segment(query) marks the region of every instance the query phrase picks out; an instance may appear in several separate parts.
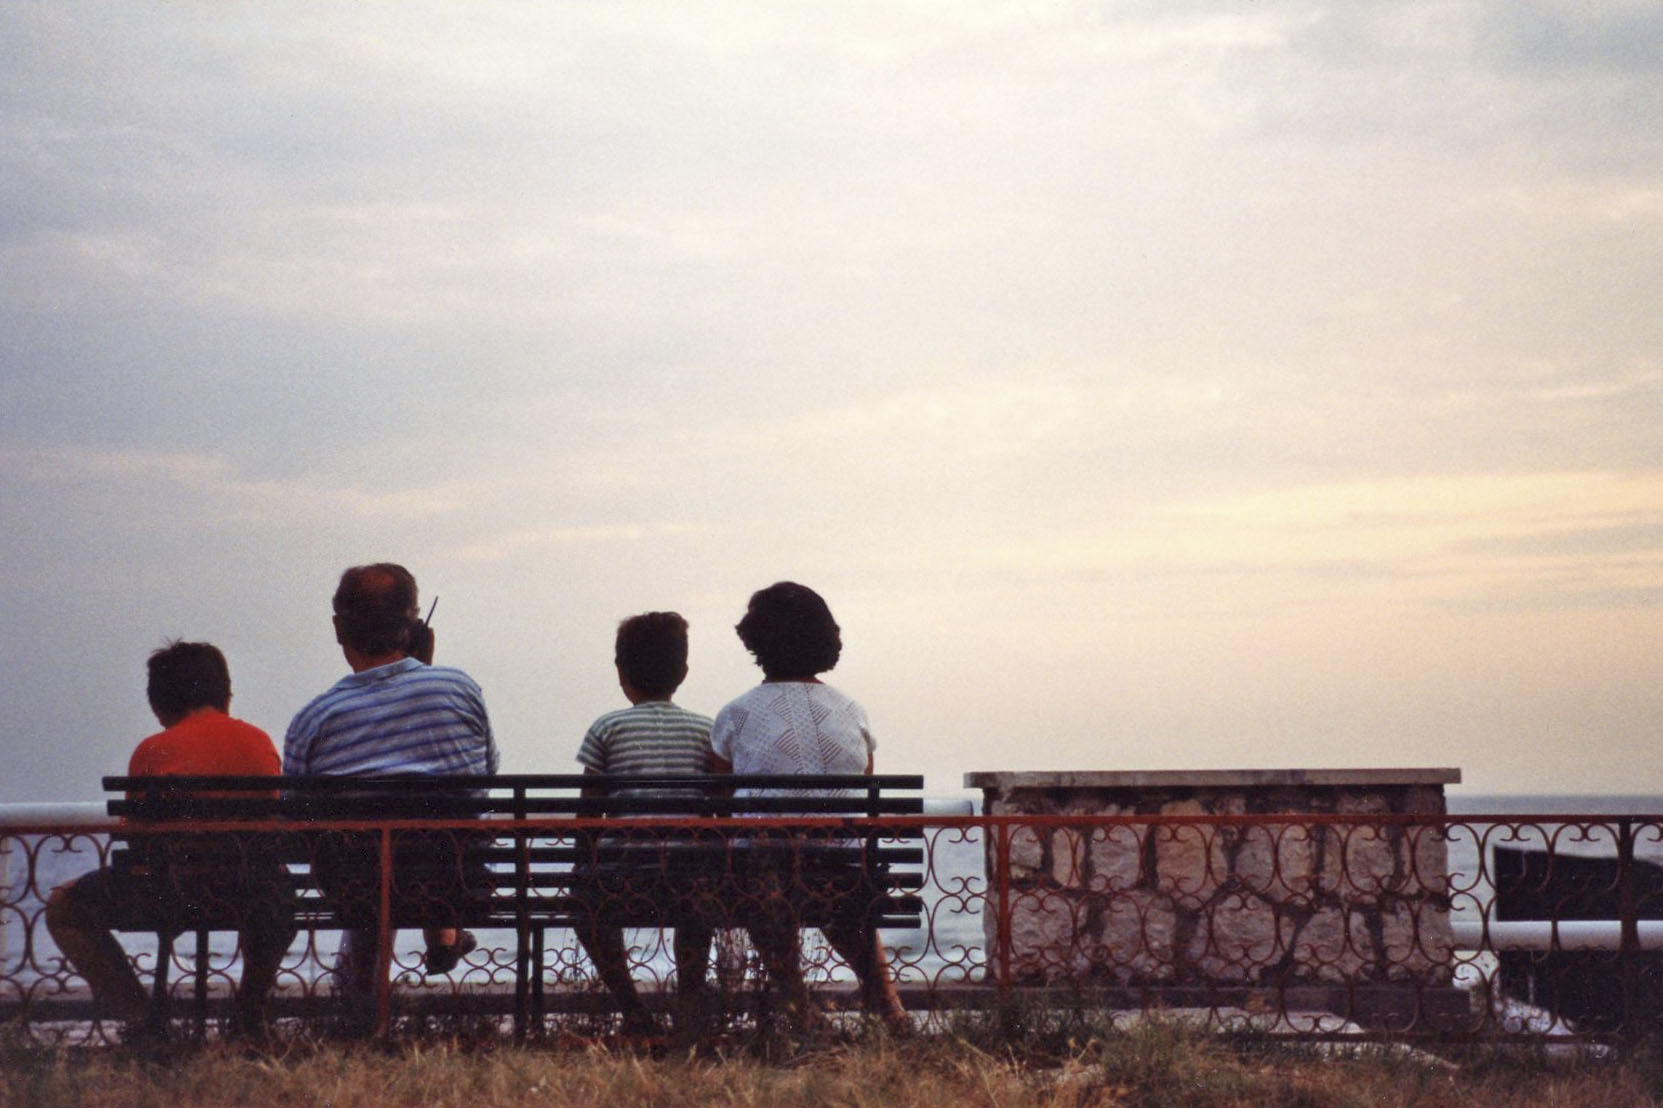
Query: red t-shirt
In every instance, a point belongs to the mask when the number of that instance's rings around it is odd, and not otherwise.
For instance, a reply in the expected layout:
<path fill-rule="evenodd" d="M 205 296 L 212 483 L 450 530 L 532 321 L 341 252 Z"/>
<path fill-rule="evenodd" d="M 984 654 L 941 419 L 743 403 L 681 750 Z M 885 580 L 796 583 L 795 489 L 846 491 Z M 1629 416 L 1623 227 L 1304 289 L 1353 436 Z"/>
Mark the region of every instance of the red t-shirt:
<path fill-rule="evenodd" d="M 193 775 L 279 775 L 280 757 L 270 737 L 261 729 L 211 708 L 202 708 L 170 727 L 141 741 L 130 757 L 128 776 Z"/>

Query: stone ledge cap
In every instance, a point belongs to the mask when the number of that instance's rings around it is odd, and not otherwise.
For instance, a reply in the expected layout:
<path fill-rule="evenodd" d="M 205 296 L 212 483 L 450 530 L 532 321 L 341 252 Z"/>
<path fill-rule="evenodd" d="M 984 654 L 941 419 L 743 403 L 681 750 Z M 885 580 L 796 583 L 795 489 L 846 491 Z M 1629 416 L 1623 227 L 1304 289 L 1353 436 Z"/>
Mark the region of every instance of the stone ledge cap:
<path fill-rule="evenodd" d="M 964 787 L 983 789 L 1049 789 L 1064 788 L 1093 789 L 1221 787 L 1352 786 L 1369 787 L 1443 785 L 1460 783 L 1462 774 L 1458 767 L 1426 767 L 1416 768 L 1178 770 L 1110 771 L 980 771 L 964 773 Z"/>

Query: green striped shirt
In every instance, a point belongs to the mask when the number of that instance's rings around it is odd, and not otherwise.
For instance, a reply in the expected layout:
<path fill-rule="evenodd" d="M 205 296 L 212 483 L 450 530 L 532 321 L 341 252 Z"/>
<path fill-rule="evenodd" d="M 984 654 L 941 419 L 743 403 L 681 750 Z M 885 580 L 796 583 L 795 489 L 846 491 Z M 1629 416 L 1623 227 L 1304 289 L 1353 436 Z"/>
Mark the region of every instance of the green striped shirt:
<path fill-rule="evenodd" d="M 610 774 L 642 774 L 705 773 L 711 770 L 710 719 L 666 701 L 648 701 L 598 717 L 586 733 L 576 759 L 586 770 Z M 629 795 L 637 790 L 619 790 L 619 795 Z"/>

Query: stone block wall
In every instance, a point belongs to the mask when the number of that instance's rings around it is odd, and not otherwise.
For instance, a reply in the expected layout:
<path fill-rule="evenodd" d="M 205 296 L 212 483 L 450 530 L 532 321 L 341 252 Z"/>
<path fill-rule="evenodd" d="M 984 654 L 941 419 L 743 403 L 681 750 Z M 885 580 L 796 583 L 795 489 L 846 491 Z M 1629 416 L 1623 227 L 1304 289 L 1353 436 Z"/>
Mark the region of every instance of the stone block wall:
<path fill-rule="evenodd" d="M 1332 780 L 1242 771 L 1233 782 L 1217 774 L 1065 775 L 1067 783 L 1023 782 L 1036 774 L 976 774 L 966 781 L 984 787 L 986 814 L 1037 819 L 1002 821 L 1008 844 L 1008 882 L 1000 895 L 999 831 L 987 836 L 990 909 L 984 916 L 991 974 L 1000 974 L 1002 928 L 1009 926 L 1009 978 L 1012 984 L 1148 985 L 1448 985 L 1452 978 L 1446 840 L 1440 827 L 1371 820 L 1383 814 L 1443 814 L 1442 787 L 1439 783 Z M 1301 812 L 1351 817 L 1331 823 L 1300 819 Z M 1203 817 L 1194 822 L 1158 822 L 1151 817 Z"/>

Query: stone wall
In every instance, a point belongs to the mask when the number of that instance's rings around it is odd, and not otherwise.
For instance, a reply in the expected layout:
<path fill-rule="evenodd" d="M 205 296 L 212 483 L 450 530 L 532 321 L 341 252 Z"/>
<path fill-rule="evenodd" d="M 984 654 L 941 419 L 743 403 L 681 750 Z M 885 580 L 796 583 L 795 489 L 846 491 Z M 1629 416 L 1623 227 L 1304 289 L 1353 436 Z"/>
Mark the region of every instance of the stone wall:
<path fill-rule="evenodd" d="M 1449 985 L 1452 971 L 1446 843 L 1441 827 L 1369 818 L 1390 814 L 1443 814 L 1442 783 L 1420 781 L 1415 775 L 1453 771 L 1344 771 L 1324 778 L 1315 771 L 1244 772 L 1233 774 L 974 774 L 966 782 L 984 788 L 987 815 L 1041 817 L 1003 822 L 1008 841 L 1008 888 L 1000 895 L 998 832 L 987 839 L 990 911 L 984 916 L 992 974 L 1000 974 L 1002 927 L 1008 924 L 1010 981 L 1014 984 L 1151 985 L 1259 985 L 1340 984 Z M 1333 821 L 1301 820 L 1297 812 L 1352 817 Z M 1349 779 L 1363 772 L 1411 779 Z M 1150 817 L 1202 817 L 1194 821 L 1153 822 Z"/>

